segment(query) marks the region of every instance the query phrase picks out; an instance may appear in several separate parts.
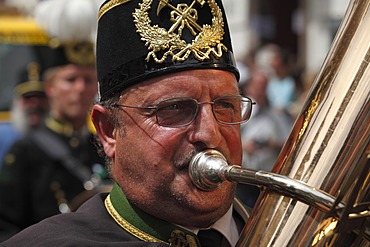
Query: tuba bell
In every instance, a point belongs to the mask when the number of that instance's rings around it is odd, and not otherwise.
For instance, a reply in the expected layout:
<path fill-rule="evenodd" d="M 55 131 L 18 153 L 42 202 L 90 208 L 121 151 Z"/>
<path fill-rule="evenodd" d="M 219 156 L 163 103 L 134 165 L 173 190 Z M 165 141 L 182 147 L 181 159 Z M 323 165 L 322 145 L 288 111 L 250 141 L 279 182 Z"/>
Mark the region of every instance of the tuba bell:
<path fill-rule="evenodd" d="M 329 52 L 316 78 L 299 115 L 271 173 L 244 169 L 237 166 L 229 166 L 220 153 L 209 150 L 194 157 L 189 168 L 190 177 L 197 186 L 206 190 L 212 190 L 225 180 L 256 185 L 261 187 L 261 192 L 249 219 L 240 236 L 237 246 L 316 246 L 370 246 L 370 192 L 369 188 L 370 174 L 370 105 L 369 101 L 370 81 L 370 0 L 351 0 Z"/>

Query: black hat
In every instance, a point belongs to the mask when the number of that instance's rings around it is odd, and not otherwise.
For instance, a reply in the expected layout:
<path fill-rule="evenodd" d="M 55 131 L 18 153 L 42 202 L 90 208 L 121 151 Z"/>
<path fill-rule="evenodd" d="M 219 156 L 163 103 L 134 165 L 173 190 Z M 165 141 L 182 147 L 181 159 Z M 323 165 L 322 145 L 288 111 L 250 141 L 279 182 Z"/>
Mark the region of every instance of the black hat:
<path fill-rule="evenodd" d="M 46 32 L 50 38 L 49 47 L 40 47 L 38 52 L 43 62 L 43 67 L 47 68 L 71 64 L 86 66 L 95 66 L 95 50 L 94 50 L 96 35 L 97 18 L 99 5 L 99 1 L 83 0 L 49 0 L 47 1 L 40 1 L 35 8 L 35 20 Z"/>
<path fill-rule="evenodd" d="M 169 73 L 194 69 L 219 69 L 233 72 L 239 80 L 239 75 L 234 58 L 228 26 L 223 6 L 220 0 L 113 0 L 105 2 L 101 7 L 99 14 L 97 42 L 97 72 L 99 83 L 100 100 L 105 100 L 126 88 L 145 79 Z"/>
<path fill-rule="evenodd" d="M 17 95 L 21 96 L 25 96 L 39 94 L 44 94 L 44 85 L 42 81 L 40 79 L 40 67 L 38 63 L 34 62 L 28 64 L 26 69 L 24 69 L 20 75 L 20 79 L 18 83 L 15 88 L 15 91 Z"/>
<path fill-rule="evenodd" d="M 95 58 L 94 43 L 85 41 L 73 41 L 60 43 L 57 39 L 51 39 L 49 45 L 45 46 L 39 46 L 34 48 L 40 61 L 44 69 L 71 64 L 82 66 L 95 66 Z"/>

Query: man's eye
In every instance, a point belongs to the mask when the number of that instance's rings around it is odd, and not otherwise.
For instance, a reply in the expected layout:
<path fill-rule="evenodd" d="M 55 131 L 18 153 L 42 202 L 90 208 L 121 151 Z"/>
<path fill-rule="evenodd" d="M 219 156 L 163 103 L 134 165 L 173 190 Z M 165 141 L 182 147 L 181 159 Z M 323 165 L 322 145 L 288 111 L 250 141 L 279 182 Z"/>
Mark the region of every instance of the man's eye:
<path fill-rule="evenodd" d="M 217 102 L 217 104 L 215 104 L 215 107 L 222 109 L 233 109 L 235 108 L 235 104 L 231 103 L 233 102 L 225 101 L 220 101 L 222 102 Z"/>
<path fill-rule="evenodd" d="M 160 116 L 167 116 L 165 117 L 174 116 L 178 116 L 176 117 L 185 116 L 192 116 L 196 110 L 197 106 L 195 102 L 191 101 L 183 100 L 185 101 L 177 101 L 163 102 L 160 106 L 158 105 L 157 111 L 157 115 Z"/>
<path fill-rule="evenodd" d="M 158 105 L 158 110 L 169 110 L 167 111 L 174 110 L 185 110 L 192 107 L 193 104 L 190 104 L 193 102 L 185 101 L 172 101 L 167 102 L 163 102 L 162 104 Z"/>
<path fill-rule="evenodd" d="M 176 110 L 181 109 L 181 104 L 175 103 L 166 103 L 168 104 L 164 104 L 160 106 L 158 106 L 158 111 L 165 111 Z"/>
<path fill-rule="evenodd" d="M 76 81 L 76 77 L 70 77 L 72 76 L 66 78 L 64 79 L 70 83 L 74 83 Z"/>

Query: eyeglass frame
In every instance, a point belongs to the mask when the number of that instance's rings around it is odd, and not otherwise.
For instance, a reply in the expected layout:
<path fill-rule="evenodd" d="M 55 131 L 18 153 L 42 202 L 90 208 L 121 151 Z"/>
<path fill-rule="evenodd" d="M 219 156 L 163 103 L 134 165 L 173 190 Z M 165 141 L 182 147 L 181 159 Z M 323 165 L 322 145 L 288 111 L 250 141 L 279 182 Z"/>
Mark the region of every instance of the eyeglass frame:
<path fill-rule="evenodd" d="M 122 107 L 134 109 L 147 110 L 155 110 L 156 121 L 159 126 L 173 128 L 179 128 L 187 126 L 192 124 L 196 118 L 198 114 L 200 106 L 200 105 L 207 104 L 211 104 L 212 112 L 214 117 L 218 123 L 228 125 L 232 125 L 241 124 L 247 122 L 250 118 L 252 111 L 253 105 L 256 105 L 256 101 L 255 103 L 251 98 L 245 96 L 239 95 L 224 95 L 226 96 L 222 96 L 218 97 L 212 101 L 210 102 L 205 101 L 203 102 L 199 102 L 196 99 L 188 97 L 180 97 L 170 98 L 163 100 L 152 106 L 134 106 L 116 103 L 112 104 L 110 107 L 118 108 Z M 176 100 L 190 100 L 196 103 L 197 107 L 191 119 L 188 123 L 179 125 L 172 126 L 168 125 L 162 125 L 158 119 L 158 105 L 160 104 L 171 100 L 175 101 Z M 250 103 L 250 109 L 248 109 L 249 114 L 248 118 L 242 121 L 234 122 L 231 123 L 229 122 L 220 121 L 217 117 L 215 112 L 214 111 L 214 102 L 216 99 L 216 101 L 223 98 L 227 98 L 229 97 L 240 97 L 241 102 L 249 101 Z"/>

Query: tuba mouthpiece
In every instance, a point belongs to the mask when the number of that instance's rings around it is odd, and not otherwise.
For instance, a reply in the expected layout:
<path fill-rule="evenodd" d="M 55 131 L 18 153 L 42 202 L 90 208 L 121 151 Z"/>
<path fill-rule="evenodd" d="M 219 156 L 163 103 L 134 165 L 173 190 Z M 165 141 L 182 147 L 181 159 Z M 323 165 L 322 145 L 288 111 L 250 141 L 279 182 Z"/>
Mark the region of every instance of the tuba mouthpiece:
<path fill-rule="evenodd" d="M 193 157 L 190 163 L 189 168 L 189 174 L 192 181 L 197 187 L 201 189 L 206 191 L 210 191 L 216 189 L 222 182 L 226 180 L 225 175 L 228 169 L 232 167 L 228 165 L 225 157 L 218 151 L 212 149 L 208 149 L 197 154 Z"/>

